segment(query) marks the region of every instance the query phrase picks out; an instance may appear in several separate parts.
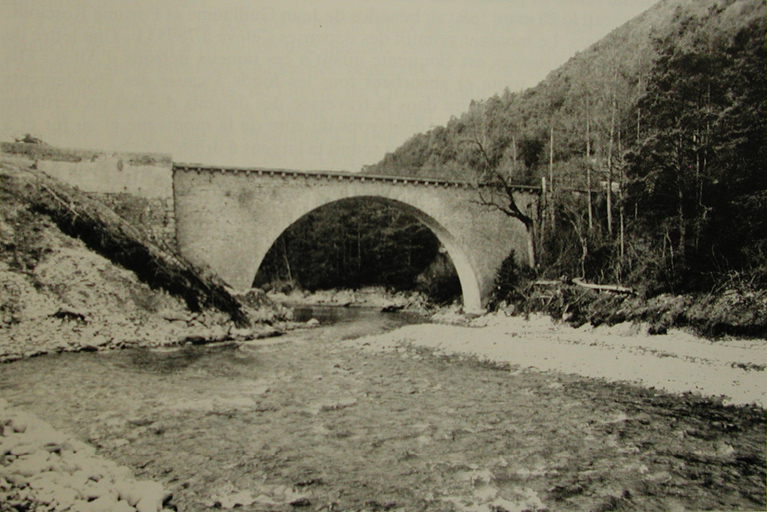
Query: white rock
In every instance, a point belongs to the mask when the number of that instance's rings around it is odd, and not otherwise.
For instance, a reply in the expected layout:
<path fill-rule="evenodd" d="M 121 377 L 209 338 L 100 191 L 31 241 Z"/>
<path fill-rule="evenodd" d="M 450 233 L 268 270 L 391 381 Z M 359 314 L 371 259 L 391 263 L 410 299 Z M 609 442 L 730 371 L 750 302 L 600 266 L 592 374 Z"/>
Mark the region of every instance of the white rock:
<path fill-rule="evenodd" d="M 10 450 L 10 454 L 18 456 L 29 455 L 39 450 L 40 446 L 38 445 L 40 444 L 24 442 L 15 446 L 15 447 Z"/>
<path fill-rule="evenodd" d="M 240 491 L 235 493 L 222 496 L 215 497 L 215 501 L 219 503 L 221 508 L 226 509 L 231 509 L 242 506 L 248 506 L 256 502 L 258 498 L 248 491 Z"/>
<path fill-rule="evenodd" d="M 28 414 L 20 412 L 15 412 L 11 417 L 7 424 L 17 433 L 24 433 L 29 425 L 35 422 L 36 418 L 35 418 Z"/>
<path fill-rule="evenodd" d="M 126 480 L 133 480 L 133 475 L 132 471 L 128 468 L 124 466 L 117 466 L 114 470 L 110 470 L 110 475 L 115 481 Z"/>
<path fill-rule="evenodd" d="M 29 485 L 32 489 L 40 490 L 60 486 L 64 477 L 56 472 L 50 471 L 39 473 L 30 478 Z"/>
<path fill-rule="evenodd" d="M 54 500 L 54 504 L 57 504 L 56 510 L 66 510 L 71 507 L 75 504 L 78 498 L 78 493 L 73 489 L 64 486 L 60 486 L 55 492 Z"/>
<path fill-rule="evenodd" d="M 88 481 L 88 479 L 84 472 L 80 471 L 76 471 L 74 474 L 68 475 L 61 475 L 59 481 L 61 484 L 73 489 L 80 489 L 84 487 Z"/>
<path fill-rule="evenodd" d="M 28 478 L 37 474 L 48 470 L 50 463 L 48 451 L 38 451 L 27 456 L 20 457 L 7 467 L 10 472 L 21 475 Z"/>
<path fill-rule="evenodd" d="M 115 507 L 112 512 L 135 512 L 136 510 L 135 508 L 131 506 L 126 502 L 121 500 L 117 502 Z"/>
<path fill-rule="evenodd" d="M 89 346 L 99 348 L 108 345 L 110 341 L 110 339 L 102 335 L 96 335 L 86 344 Z"/>
<path fill-rule="evenodd" d="M 159 512 L 162 508 L 162 498 L 158 499 L 151 497 L 143 497 L 135 506 L 136 512 Z"/>
<path fill-rule="evenodd" d="M 75 467 L 77 471 L 75 472 L 82 472 L 86 478 L 97 481 L 101 479 L 106 471 L 99 467 L 96 460 L 91 456 L 86 455 L 80 452 L 77 452 L 65 458 L 65 462 Z"/>
<path fill-rule="evenodd" d="M 78 501 L 75 503 L 71 510 L 75 512 L 112 512 L 118 506 L 118 502 L 111 496 L 107 495 L 90 502 Z"/>
<path fill-rule="evenodd" d="M 127 486 L 118 488 L 118 492 L 120 492 L 120 497 L 126 501 L 132 506 L 136 506 L 142 500 L 146 499 L 149 501 L 153 501 L 158 504 L 158 510 L 160 509 L 165 496 L 165 492 L 161 484 L 151 481 L 137 481 L 131 485 L 129 483 Z"/>
<path fill-rule="evenodd" d="M 0 442 L 0 455 L 4 455 L 10 453 L 17 446 L 21 444 L 25 441 L 25 437 L 16 433 L 12 433 L 12 434 L 4 436 Z"/>
<path fill-rule="evenodd" d="M 89 456 L 93 456 L 95 453 L 95 449 L 94 447 L 83 442 L 75 439 L 69 439 L 66 444 L 68 448 L 77 453 L 81 455 Z"/>
<path fill-rule="evenodd" d="M 229 332 L 229 336 L 236 340 L 245 340 L 252 339 L 254 335 L 253 329 L 249 328 L 232 328 Z"/>
<path fill-rule="evenodd" d="M 115 500 L 118 496 L 118 492 L 114 490 L 113 485 L 105 480 L 98 482 L 88 480 L 85 485 L 78 489 L 81 496 L 85 499 L 92 500 L 106 496 L 112 496 Z"/>

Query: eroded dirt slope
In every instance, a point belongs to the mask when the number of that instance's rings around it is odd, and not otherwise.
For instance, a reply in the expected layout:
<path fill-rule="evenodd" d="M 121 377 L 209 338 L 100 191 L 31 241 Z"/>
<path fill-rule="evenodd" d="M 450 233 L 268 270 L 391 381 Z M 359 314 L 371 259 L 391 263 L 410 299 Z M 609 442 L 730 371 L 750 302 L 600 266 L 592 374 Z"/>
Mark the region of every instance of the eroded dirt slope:
<path fill-rule="evenodd" d="M 59 226 L 29 198 L 45 191 L 52 202 L 60 199 L 39 174 L 7 164 L 0 165 L 0 362 L 49 352 L 179 343 L 191 337 L 197 339 L 220 339 L 233 329 L 232 316 L 211 307 L 191 312 L 188 302 L 158 287 L 149 286 L 131 271 L 92 250 L 81 240 L 63 233 Z M 119 235 L 127 226 L 117 223 L 100 227 L 103 236 Z M 64 201 L 59 206 L 65 210 L 73 206 Z M 266 310 L 264 316 L 275 315 L 275 310 Z"/>

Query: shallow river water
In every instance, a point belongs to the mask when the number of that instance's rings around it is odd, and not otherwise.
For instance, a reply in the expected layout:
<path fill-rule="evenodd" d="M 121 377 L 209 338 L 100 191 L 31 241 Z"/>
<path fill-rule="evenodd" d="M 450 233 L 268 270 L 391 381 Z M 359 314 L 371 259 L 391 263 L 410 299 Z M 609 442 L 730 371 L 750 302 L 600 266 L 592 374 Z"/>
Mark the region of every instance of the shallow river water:
<path fill-rule="evenodd" d="M 350 346 L 342 340 L 381 332 L 419 320 L 415 317 L 353 308 L 323 308 L 298 312 L 297 319 L 318 318 L 324 326 L 253 343 L 194 346 L 173 349 L 51 355 L 0 366 L 0 394 L 10 402 L 97 446 L 99 454 L 131 467 L 139 477 L 158 480 L 174 493 L 173 503 L 181 510 L 195 511 L 241 506 L 240 510 L 414 510 L 443 511 L 765 509 L 765 417 L 762 409 L 726 407 L 696 397 L 667 395 L 650 390 L 550 372 L 501 368 L 468 358 L 436 356 L 424 350 L 403 350 L 387 354 L 368 353 Z"/>

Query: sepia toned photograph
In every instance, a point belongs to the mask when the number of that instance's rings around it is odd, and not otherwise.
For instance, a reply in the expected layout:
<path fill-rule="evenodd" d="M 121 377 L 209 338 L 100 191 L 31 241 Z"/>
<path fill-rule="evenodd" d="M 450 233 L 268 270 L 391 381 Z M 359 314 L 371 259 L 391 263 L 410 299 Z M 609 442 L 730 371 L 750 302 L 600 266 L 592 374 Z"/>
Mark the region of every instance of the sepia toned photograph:
<path fill-rule="evenodd" d="M 764 0 L 38 0 L 0 0 L 0 512 L 349 512 L 766 511 L 767 501 L 767 5 Z"/>

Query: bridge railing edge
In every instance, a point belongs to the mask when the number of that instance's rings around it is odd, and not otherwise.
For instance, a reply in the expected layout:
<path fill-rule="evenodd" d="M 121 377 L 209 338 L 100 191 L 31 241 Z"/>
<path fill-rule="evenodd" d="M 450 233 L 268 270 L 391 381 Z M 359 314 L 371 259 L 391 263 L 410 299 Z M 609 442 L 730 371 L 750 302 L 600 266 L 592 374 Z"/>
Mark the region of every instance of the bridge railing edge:
<path fill-rule="evenodd" d="M 458 187 L 467 188 L 492 186 L 491 184 L 457 180 L 448 180 L 432 178 L 426 178 L 364 174 L 339 171 L 310 171 L 253 167 L 217 166 L 174 162 L 172 167 L 174 171 L 238 173 L 297 178 L 337 179 L 342 181 L 346 180 L 359 181 L 371 181 L 420 185 L 431 185 L 447 187 Z M 513 185 L 515 190 L 541 193 L 541 187 L 529 185 Z"/>

